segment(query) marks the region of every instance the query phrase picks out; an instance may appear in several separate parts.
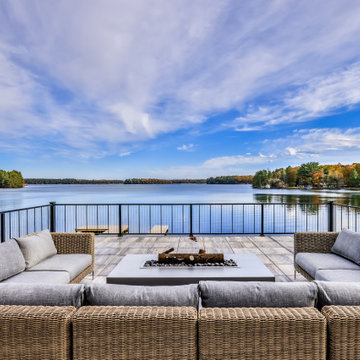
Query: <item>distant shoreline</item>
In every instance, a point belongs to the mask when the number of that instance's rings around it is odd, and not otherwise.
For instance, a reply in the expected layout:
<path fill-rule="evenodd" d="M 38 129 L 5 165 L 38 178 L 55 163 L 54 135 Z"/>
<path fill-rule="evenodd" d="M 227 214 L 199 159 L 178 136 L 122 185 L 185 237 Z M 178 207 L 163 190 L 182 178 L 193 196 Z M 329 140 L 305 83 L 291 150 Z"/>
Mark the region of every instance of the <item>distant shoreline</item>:
<path fill-rule="evenodd" d="M 47 178 L 25 178 L 25 184 L 29 185 L 40 184 L 44 185 L 49 184 L 118 184 L 252 184 L 253 175 L 239 176 L 233 175 L 235 176 L 226 176 L 212 177 L 205 179 L 164 179 L 142 178 L 134 178 L 122 180 L 110 180 L 102 179 L 96 180 L 68 178 L 61 178 L 57 179 Z"/>

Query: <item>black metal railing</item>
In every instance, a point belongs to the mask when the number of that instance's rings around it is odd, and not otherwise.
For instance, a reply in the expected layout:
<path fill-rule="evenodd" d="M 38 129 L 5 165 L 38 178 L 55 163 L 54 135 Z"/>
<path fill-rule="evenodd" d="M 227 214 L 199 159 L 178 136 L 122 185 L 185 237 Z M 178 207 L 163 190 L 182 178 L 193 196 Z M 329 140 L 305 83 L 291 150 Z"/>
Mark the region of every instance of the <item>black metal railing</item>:
<path fill-rule="evenodd" d="M 22 236 L 48 227 L 51 231 L 64 232 L 81 231 L 95 229 L 98 233 L 121 236 L 125 234 L 142 235 L 159 235 L 163 234 L 182 235 L 205 234 L 211 235 L 261 234 L 289 234 L 301 231 L 337 231 L 345 227 L 358 231 L 360 227 L 360 207 L 332 203 L 322 203 L 291 204 L 283 203 L 220 203 L 140 204 L 64 204 L 52 202 L 47 205 L 4 211 L 0 213 L 0 233 L 2 242 L 9 238 Z"/>

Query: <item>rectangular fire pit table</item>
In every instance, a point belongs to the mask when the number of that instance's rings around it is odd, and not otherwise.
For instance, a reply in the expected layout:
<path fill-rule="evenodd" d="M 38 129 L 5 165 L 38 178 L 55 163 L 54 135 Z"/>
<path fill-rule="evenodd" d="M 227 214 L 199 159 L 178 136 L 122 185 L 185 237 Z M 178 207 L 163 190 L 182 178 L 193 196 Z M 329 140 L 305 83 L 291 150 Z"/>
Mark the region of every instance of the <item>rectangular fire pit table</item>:
<path fill-rule="evenodd" d="M 148 254 L 134 255 L 126 255 L 107 277 L 107 283 L 114 284 L 141 285 L 179 285 L 197 283 L 202 280 L 216 280 L 239 281 L 276 281 L 274 276 L 255 254 L 224 254 L 225 259 L 233 259 L 237 264 L 237 266 L 214 266 L 174 267 L 144 267 L 144 263 L 149 260 L 157 259 L 157 255 L 153 254 Z"/>

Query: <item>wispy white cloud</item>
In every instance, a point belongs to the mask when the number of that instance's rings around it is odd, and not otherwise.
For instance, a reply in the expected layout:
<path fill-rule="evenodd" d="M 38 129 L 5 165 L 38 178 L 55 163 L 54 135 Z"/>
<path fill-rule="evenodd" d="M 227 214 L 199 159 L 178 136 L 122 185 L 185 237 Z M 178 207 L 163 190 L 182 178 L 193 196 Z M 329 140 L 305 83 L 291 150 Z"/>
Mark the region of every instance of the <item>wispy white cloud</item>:
<path fill-rule="evenodd" d="M 194 151 L 196 147 L 194 144 L 184 144 L 182 145 L 177 147 L 177 150 L 181 151 L 185 151 L 190 152 Z"/>
<path fill-rule="evenodd" d="M 308 121 L 323 116 L 328 115 L 345 107 L 349 108 L 360 103 L 360 63 L 356 63 L 343 70 L 332 73 L 329 75 L 316 78 L 311 80 L 303 86 L 287 94 L 283 101 L 277 104 L 253 107 L 250 107 L 248 112 L 243 116 L 237 118 L 231 125 L 238 131 L 254 131 L 263 129 L 265 126 L 282 124 L 292 122 L 301 122 Z"/>
<path fill-rule="evenodd" d="M 125 152 L 123 152 L 119 153 L 119 157 L 125 157 L 131 155 L 131 152 L 129 151 Z"/>
<path fill-rule="evenodd" d="M 318 156 L 334 156 L 341 155 L 341 152 L 345 152 L 349 150 L 353 150 L 358 151 L 360 148 L 360 127 L 355 128 L 344 129 L 334 128 L 327 128 L 304 130 L 294 131 L 293 134 L 284 138 L 273 141 L 270 147 L 272 149 L 276 148 L 281 149 L 285 143 L 288 145 L 285 150 L 284 154 L 297 157 Z M 354 153 L 353 157 L 358 155 Z M 353 159 L 354 162 L 357 159 Z"/>

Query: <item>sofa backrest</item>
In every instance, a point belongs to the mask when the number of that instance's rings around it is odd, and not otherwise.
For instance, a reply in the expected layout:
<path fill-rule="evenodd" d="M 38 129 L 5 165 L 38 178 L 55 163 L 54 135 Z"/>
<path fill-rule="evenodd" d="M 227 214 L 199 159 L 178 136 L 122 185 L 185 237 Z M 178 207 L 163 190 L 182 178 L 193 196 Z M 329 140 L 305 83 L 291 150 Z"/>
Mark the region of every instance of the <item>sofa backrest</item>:
<path fill-rule="evenodd" d="M 4 280 L 21 272 L 25 270 L 25 260 L 23 255 L 17 243 L 14 239 L 12 239 L 0 244 L 0 281 Z"/>
<path fill-rule="evenodd" d="M 320 309 L 325 306 L 329 306 L 333 305 L 338 306 L 360 306 L 360 282 L 343 282 L 321 281 L 314 281 L 318 288 L 318 300 L 317 307 Z"/>
<path fill-rule="evenodd" d="M 84 284 L 78 284 L 55 285 L 45 284 L 31 284 L 9 283 L 0 283 L 0 305 L 13 305 L 36 306 L 68 306 L 79 307 L 83 305 L 84 299 Z"/>
<path fill-rule="evenodd" d="M 125 285 L 103 284 L 93 284 L 85 286 L 85 301 L 86 305 L 99 306 L 187 306 L 198 307 L 199 299 L 199 294 L 198 285 L 194 284 L 177 286 L 137 286 Z"/>
<path fill-rule="evenodd" d="M 57 250 L 53 241 L 52 236 L 48 229 L 45 229 L 40 232 L 22 237 L 16 239 L 21 250 L 25 258 L 26 268 L 30 268 L 34 266 L 49 257 L 57 254 Z"/>
<path fill-rule="evenodd" d="M 238 282 L 216 281 L 201 281 L 199 285 L 200 289 L 201 299 L 203 307 L 265 307 L 278 308 L 282 307 L 286 308 L 293 307 L 314 307 L 317 296 L 317 287 L 315 284 L 306 282 L 281 282 L 277 283 L 263 282 Z"/>

